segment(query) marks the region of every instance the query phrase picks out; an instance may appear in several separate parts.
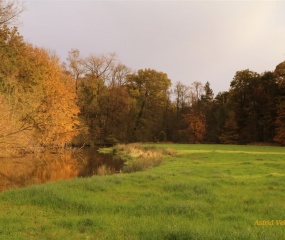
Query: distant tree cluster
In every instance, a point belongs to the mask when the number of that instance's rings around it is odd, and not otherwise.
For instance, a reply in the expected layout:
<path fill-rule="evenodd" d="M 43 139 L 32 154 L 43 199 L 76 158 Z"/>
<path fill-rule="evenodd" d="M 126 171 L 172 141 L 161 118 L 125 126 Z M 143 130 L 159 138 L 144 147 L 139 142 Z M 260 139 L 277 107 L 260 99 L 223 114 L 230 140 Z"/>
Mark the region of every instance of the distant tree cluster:
<path fill-rule="evenodd" d="M 265 72 L 261 74 L 248 70 L 237 71 L 231 83 L 229 91 L 219 93 L 215 97 L 208 81 L 204 86 L 201 82 L 196 81 L 187 86 L 180 82 L 176 83 L 171 91 L 171 81 L 166 74 L 152 69 L 143 69 L 133 72 L 127 67 L 118 62 L 114 54 L 98 56 L 92 55 L 82 59 L 78 50 L 72 50 L 69 54 L 67 70 L 76 82 L 78 102 L 81 122 L 85 124 L 88 136 L 83 134 L 77 140 L 81 142 L 88 139 L 95 143 L 106 143 L 112 140 L 121 142 L 148 141 L 167 141 L 190 143 L 216 143 L 237 144 L 260 143 L 278 143 L 283 145 L 285 141 L 285 62 L 279 64 L 273 72 Z"/>
<path fill-rule="evenodd" d="M 158 139 L 160 132 L 165 130 L 167 122 L 168 110 L 170 106 L 170 94 L 169 90 L 171 83 L 166 74 L 150 69 L 141 70 L 134 72 L 126 66 L 120 63 L 117 59 L 115 54 L 108 54 L 99 56 L 92 54 L 84 58 L 80 56 L 79 50 L 71 50 L 69 54 L 66 70 L 73 78 L 76 84 L 77 103 L 80 108 L 80 114 L 81 130 L 79 135 L 74 140 L 74 144 L 82 144 L 82 142 L 90 142 L 94 144 L 111 144 L 117 142 L 152 141 Z"/>
<path fill-rule="evenodd" d="M 176 86 L 176 102 L 177 114 L 175 131 L 173 131 L 174 141 L 181 141 L 215 143 L 238 144 L 259 143 L 278 143 L 283 145 L 285 141 L 284 115 L 285 111 L 284 104 L 285 89 L 284 80 L 285 62 L 279 64 L 273 72 L 265 72 L 261 74 L 248 70 L 237 71 L 231 83 L 229 91 L 218 93 L 216 97 L 213 97 L 213 93 L 208 82 L 204 87 L 201 95 L 193 100 L 185 100 L 185 96 L 192 96 L 190 88 L 188 88 L 179 83 Z M 186 88 L 190 94 L 185 93 Z"/>
<path fill-rule="evenodd" d="M 66 63 L 61 63 L 54 53 L 26 43 L 15 27 L 8 26 L 24 8 L 14 3 L 0 0 L 0 149 L 12 149 L 29 150 L 33 151 L 37 148 L 61 147 L 72 144 L 79 145 L 86 143 L 93 144 L 114 144 L 118 142 L 128 142 L 169 141 L 181 143 L 224 143 L 229 144 L 272 143 L 285 144 L 285 62 L 280 63 L 273 72 L 265 72 L 261 74 L 248 70 L 237 71 L 233 78 L 228 91 L 218 93 L 215 97 L 208 81 L 204 86 L 201 82 L 195 81 L 188 86 L 180 82 L 176 83 L 171 89 L 172 84 L 166 73 L 161 72 L 151 69 L 141 69 L 135 72 L 120 62 L 115 54 L 81 56 L 79 51 L 75 49 L 70 51 Z"/>

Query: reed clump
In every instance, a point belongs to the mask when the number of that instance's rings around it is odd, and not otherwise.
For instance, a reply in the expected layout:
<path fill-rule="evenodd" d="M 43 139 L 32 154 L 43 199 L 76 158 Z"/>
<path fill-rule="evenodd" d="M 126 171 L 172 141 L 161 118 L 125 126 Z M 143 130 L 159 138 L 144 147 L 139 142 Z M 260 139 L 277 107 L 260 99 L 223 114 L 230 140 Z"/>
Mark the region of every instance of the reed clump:
<path fill-rule="evenodd" d="M 103 176 L 108 175 L 110 175 L 114 173 L 115 171 L 115 170 L 104 164 L 102 165 L 99 167 L 98 167 L 97 171 L 97 175 Z"/>
<path fill-rule="evenodd" d="M 147 145 L 136 143 L 131 144 L 119 144 L 113 148 L 113 154 L 119 155 L 125 162 L 125 166 L 123 167 L 122 171 L 126 173 L 141 171 L 157 166 L 161 164 L 165 156 L 175 156 L 175 151 L 171 149 L 161 148 L 157 146 Z"/>

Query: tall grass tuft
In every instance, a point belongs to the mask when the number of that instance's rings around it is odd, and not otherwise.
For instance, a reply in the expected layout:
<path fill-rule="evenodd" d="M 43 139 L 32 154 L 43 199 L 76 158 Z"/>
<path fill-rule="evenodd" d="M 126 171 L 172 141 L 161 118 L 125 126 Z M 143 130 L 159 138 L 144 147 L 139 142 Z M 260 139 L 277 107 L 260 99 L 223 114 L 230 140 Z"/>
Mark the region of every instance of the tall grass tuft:
<path fill-rule="evenodd" d="M 162 163 L 163 157 L 168 156 L 175 156 L 175 151 L 171 149 L 161 148 L 157 146 L 140 144 L 138 143 L 134 143 L 132 144 L 128 144 L 124 145 L 122 144 L 118 145 L 113 148 L 113 154 L 119 155 L 126 162 L 124 167 L 122 171 L 126 173 L 141 171 L 160 165 Z"/>
<path fill-rule="evenodd" d="M 112 169 L 106 165 L 105 164 L 101 165 L 99 168 L 98 166 L 97 173 L 97 174 L 101 176 L 106 175 L 110 175 L 115 172 L 114 169 Z"/>

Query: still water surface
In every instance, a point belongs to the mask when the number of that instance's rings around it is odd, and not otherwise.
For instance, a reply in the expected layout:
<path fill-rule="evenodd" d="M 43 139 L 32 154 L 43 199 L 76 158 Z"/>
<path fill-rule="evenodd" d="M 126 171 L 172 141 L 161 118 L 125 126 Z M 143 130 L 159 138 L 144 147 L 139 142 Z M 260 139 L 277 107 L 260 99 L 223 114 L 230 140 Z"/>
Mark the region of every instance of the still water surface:
<path fill-rule="evenodd" d="M 61 153 L 53 154 L 48 153 L 40 154 L 33 154 L 20 158 L 0 158 L 0 191 L 17 188 L 19 188 L 34 184 L 38 184 L 50 181 L 64 180 L 79 177 L 87 177 L 98 174 L 103 173 L 106 171 L 113 173 L 119 172 L 122 168 L 124 163 L 121 159 L 115 158 L 110 154 L 100 154 L 95 148 L 85 148 L 75 153 L 70 151 L 65 151 Z"/>

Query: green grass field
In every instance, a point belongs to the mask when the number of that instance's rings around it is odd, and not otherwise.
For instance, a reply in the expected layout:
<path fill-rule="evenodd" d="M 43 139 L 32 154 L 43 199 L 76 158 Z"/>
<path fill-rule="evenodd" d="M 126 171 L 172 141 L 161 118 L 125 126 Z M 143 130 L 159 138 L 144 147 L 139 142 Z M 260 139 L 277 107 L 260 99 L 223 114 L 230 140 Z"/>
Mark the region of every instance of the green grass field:
<path fill-rule="evenodd" d="M 250 239 L 263 240 L 285 239 L 285 225 L 279 225 L 276 221 L 281 220 L 279 224 L 285 219 L 285 149 L 281 147 L 217 145 L 184 145 L 164 144 L 156 146 L 163 148 L 172 148 L 176 150 L 178 156 L 165 158 L 161 165 L 142 172 L 85 178 L 33 186 L 23 189 L 8 191 L 0 193 L 0 239 L 126 239 L 208 239 Z"/>

